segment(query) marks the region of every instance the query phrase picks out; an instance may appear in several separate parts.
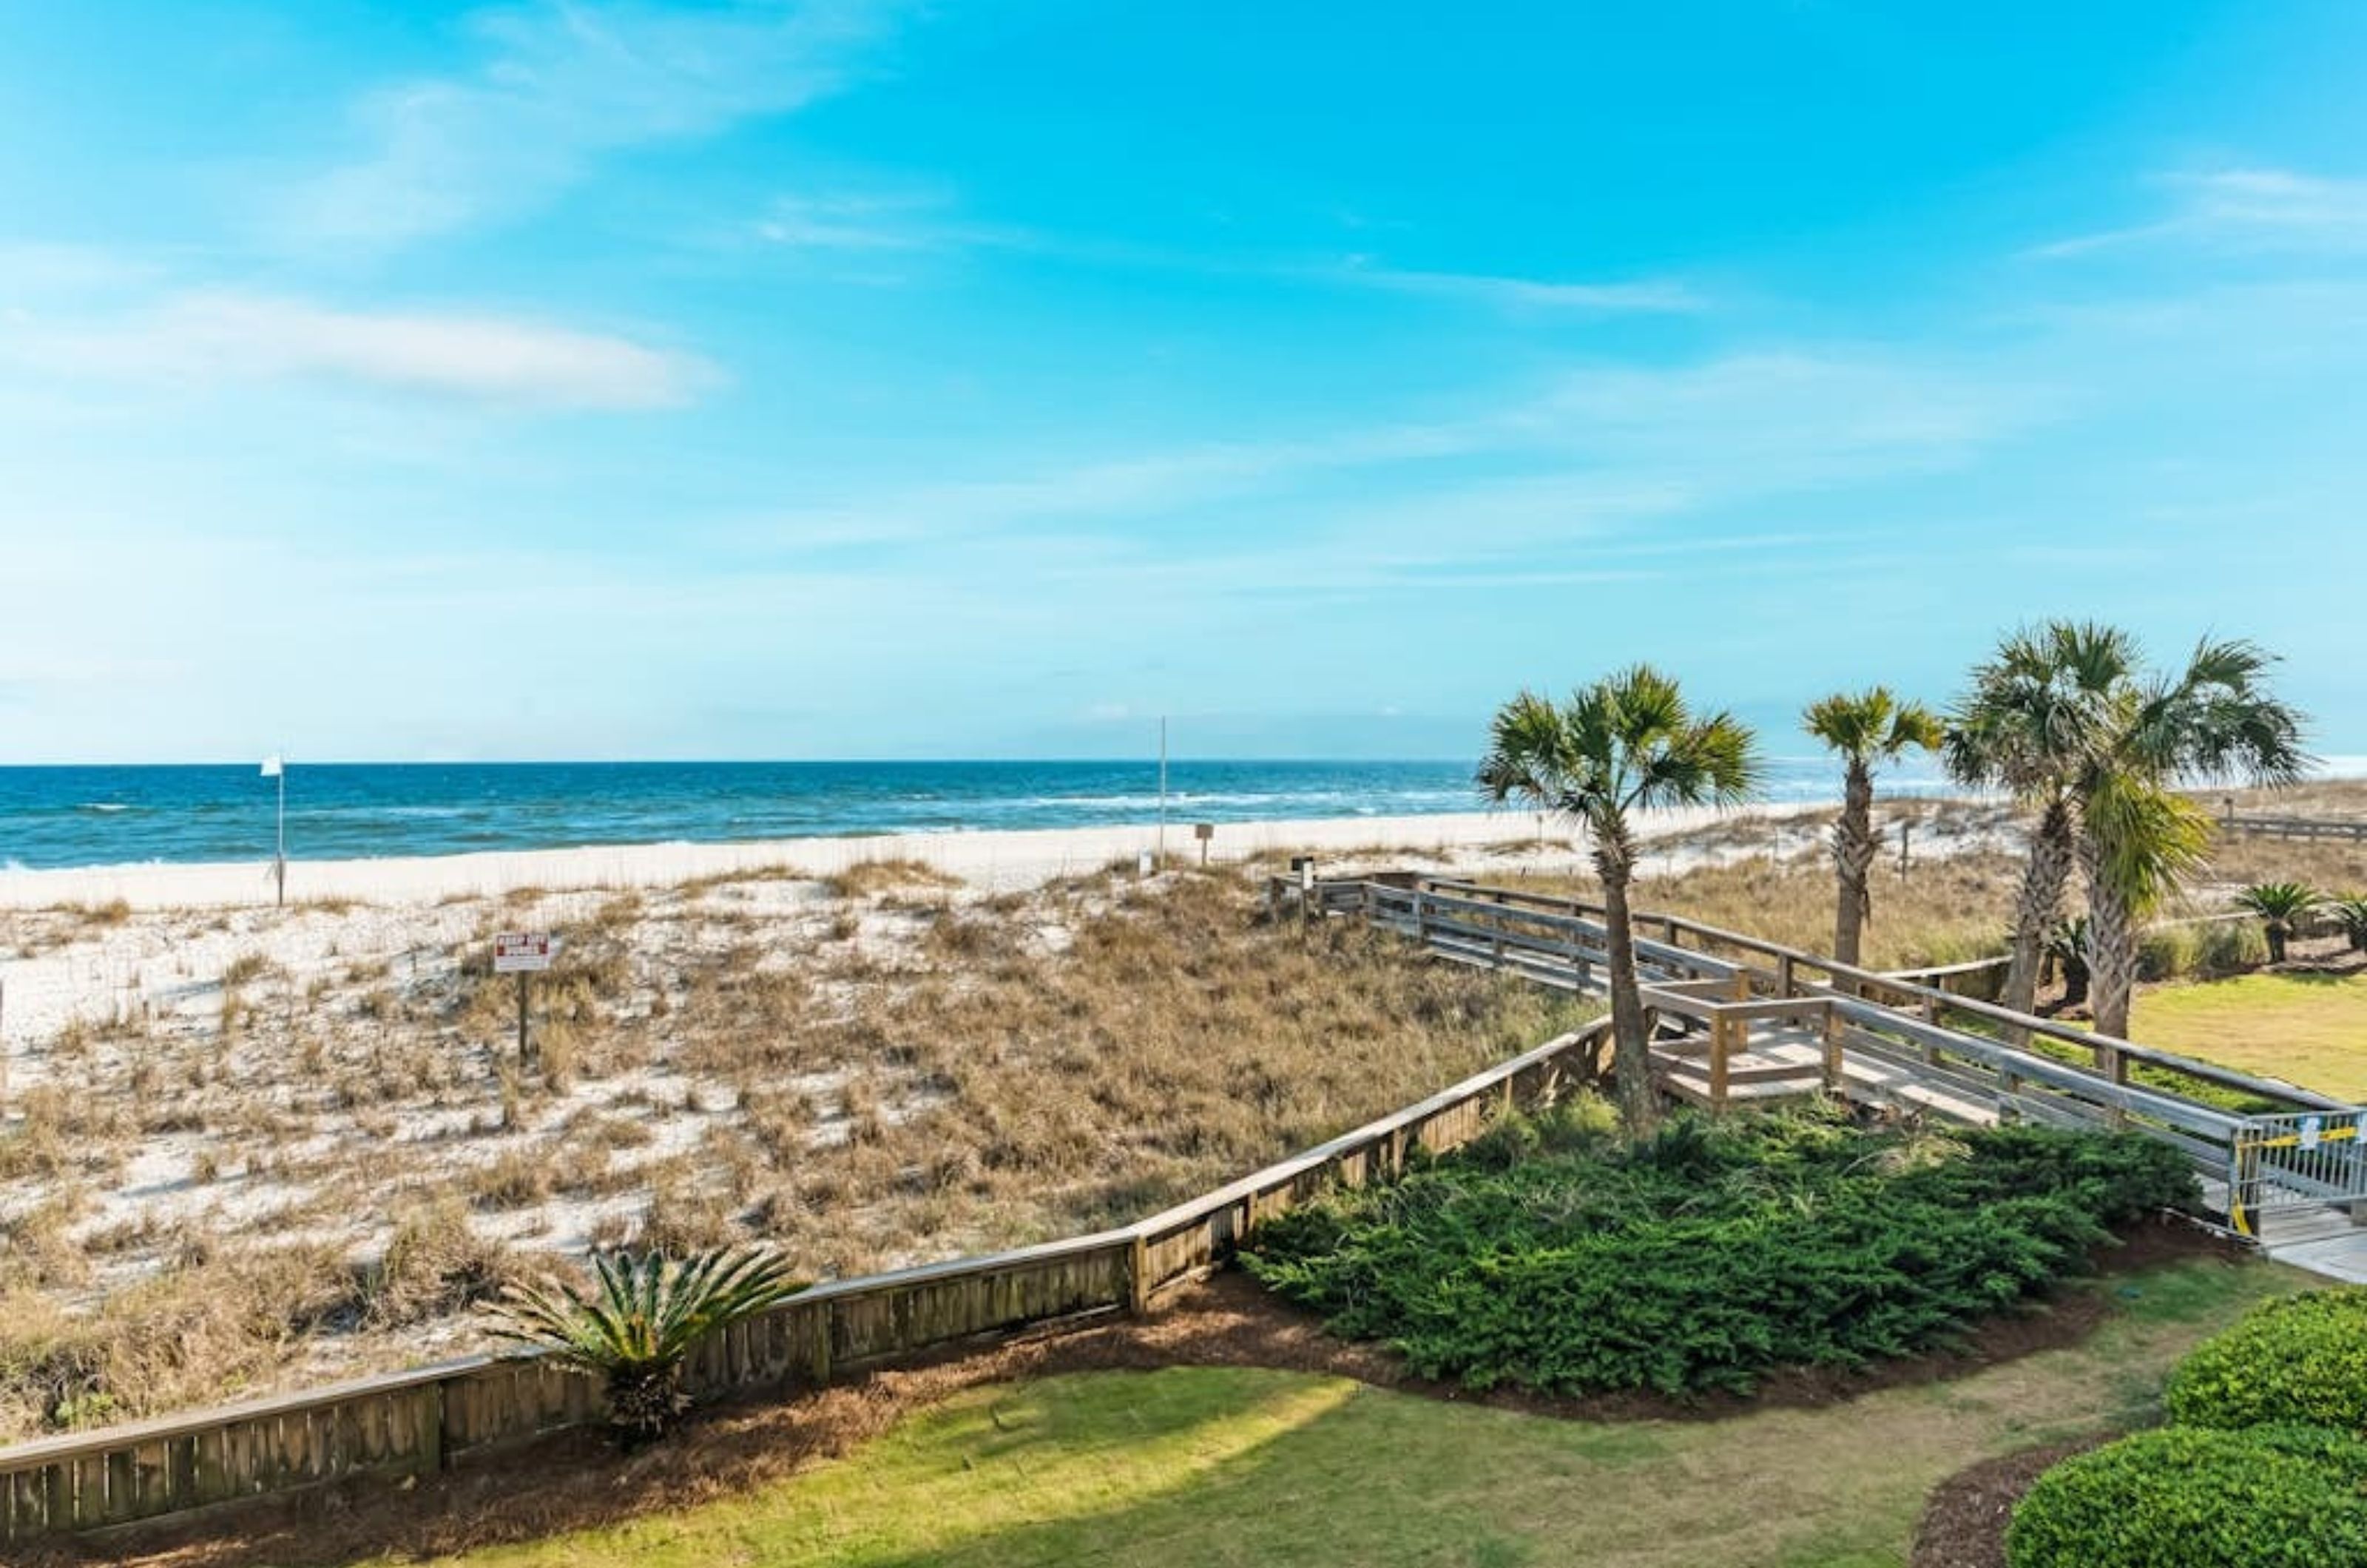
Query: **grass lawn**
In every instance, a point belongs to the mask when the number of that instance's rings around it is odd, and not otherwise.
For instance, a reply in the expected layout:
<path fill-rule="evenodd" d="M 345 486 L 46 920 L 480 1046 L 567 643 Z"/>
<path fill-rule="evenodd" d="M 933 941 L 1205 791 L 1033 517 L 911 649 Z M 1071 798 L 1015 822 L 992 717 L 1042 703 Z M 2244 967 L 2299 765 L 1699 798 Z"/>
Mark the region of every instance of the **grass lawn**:
<path fill-rule="evenodd" d="M 2339 976 L 2262 973 L 2207 982 L 2146 989 L 2135 1000 L 2131 1028 L 2135 1040 L 2248 1071 L 2272 1076 L 2353 1102 L 2367 1101 L 2367 976 Z"/>
<path fill-rule="evenodd" d="M 472 1568 L 703 1568 L 707 1564 L 1009 1565 L 1115 1562 L 1188 1568 L 1277 1563 L 1359 1565 L 1578 1563 L 1852 1568 L 1903 1564 L 1924 1495 L 1938 1480 L 1979 1458 L 2148 1418 L 2169 1365 L 2256 1299 L 2305 1286 L 2307 1278 L 2273 1265 L 2191 1262 L 2114 1282 L 2123 1308 L 2086 1342 L 1926 1386 L 1884 1391 L 1831 1408 L 1777 1410 L 1714 1422 L 1579 1423 L 1392 1393 L 1334 1378 L 1233 1368 L 1091 1373 L 974 1390 L 914 1417 L 854 1453 L 742 1497 L 623 1527 L 450 1560 Z"/>

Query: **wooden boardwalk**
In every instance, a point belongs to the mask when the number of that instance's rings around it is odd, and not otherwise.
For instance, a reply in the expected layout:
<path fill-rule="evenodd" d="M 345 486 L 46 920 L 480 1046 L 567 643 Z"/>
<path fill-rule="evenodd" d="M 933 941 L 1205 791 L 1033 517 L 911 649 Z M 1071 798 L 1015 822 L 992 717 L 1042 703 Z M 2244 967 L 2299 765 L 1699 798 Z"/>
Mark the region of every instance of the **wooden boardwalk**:
<path fill-rule="evenodd" d="M 2367 1140 L 2367 1112 L 2303 1088 L 2026 1015 L 1910 978 L 1879 974 L 1668 914 L 1637 917 L 1637 962 L 1653 1032 L 1654 1077 L 1670 1097 L 1716 1111 L 1827 1093 L 1973 1125 L 2021 1119 L 2067 1127 L 2135 1131 L 2177 1148 L 2193 1163 L 2215 1212 L 2242 1235 L 2268 1224 L 2289 1235 L 2298 1216 L 2367 1207 L 2367 1162 L 2305 1156 L 2317 1138 Z M 1278 909 L 1294 900 L 1307 917 L 1354 915 L 1405 934 L 1444 958 L 1514 974 L 1558 988 L 1601 994 L 1608 949 L 1602 908 L 1581 901 L 1444 879 L 1407 875 L 1297 885 L 1278 878 L 1269 896 Z"/>

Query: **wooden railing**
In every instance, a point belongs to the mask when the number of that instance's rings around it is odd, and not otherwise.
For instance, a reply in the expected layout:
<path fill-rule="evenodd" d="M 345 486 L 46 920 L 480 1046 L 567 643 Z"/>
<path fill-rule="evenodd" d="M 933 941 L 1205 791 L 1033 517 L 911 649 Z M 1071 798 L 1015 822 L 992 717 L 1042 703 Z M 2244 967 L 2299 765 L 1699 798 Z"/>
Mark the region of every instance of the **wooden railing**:
<path fill-rule="evenodd" d="M 2222 828 L 2231 831 L 2293 839 L 2367 841 L 2367 820 L 2358 820 L 2225 815 L 2217 818 Z"/>
<path fill-rule="evenodd" d="M 1130 1226 L 1020 1250 L 819 1285 L 707 1342 L 686 1372 L 697 1395 L 810 1388 L 928 1350 L 1025 1326 L 1145 1307 L 1156 1293 L 1219 1263 L 1256 1223 L 1336 1184 L 1356 1185 L 1398 1171 L 1413 1151 L 1443 1152 L 1467 1142 L 1504 1109 L 1547 1104 L 1588 1072 L 1608 1024 L 1598 1023 L 1557 1038 L 1403 1110 Z M 600 1416 L 597 1382 L 534 1354 L 470 1358 L 303 1393 L 0 1448 L 0 1541 L 133 1523 L 215 1505 L 363 1477 L 420 1474 Z"/>
<path fill-rule="evenodd" d="M 1826 1077 L 1837 1081 L 1851 1056 L 1899 1070 L 1920 1086 L 2014 1117 L 2074 1127 L 2123 1128 L 2141 1132 L 2180 1149 L 2221 1194 L 2226 1190 L 2248 1111 L 2349 1110 L 2340 1102 L 2289 1084 L 2078 1030 L 1678 917 L 1655 913 L 1637 917 L 1637 957 L 1648 998 L 1698 1017 L 1714 1017 L 1718 995 L 1750 1011 L 1769 1005 L 1791 1017 L 1810 1002 L 1826 1009 Z M 1308 900 L 1308 909 L 1354 910 L 1444 954 L 1566 987 L 1592 987 L 1607 953 L 1601 908 L 1577 900 L 1425 878 L 1407 886 L 1365 882 L 1321 887 Z M 2240 1112 L 2131 1074 L 2140 1066 L 2172 1082 L 2191 1082 L 2242 1095 L 2255 1104 Z M 2018 1043 L 2014 1032 L 2052 1040 L 2075 1062 Z M 1713 1054 L 1733 1055 L 1734 1036 L 1713 1037 Z"/>
<path fill-rule="evenodd" d="M 2181 1079 L 2257 1100 L 2263 1111 L 2350 1110 L 2348 1103 L 2299 1086 L 2028 1014 L 1918 981 L 1840 964 L 1825 956 L 1658 911 L 1636 917 L 1639 931 L 1660 933 L 1660 942 L 1638 940 L 1639 960 L 1685 966 L 1712 963 L 1715 975 L 1745 969 L 1776 995 L 1801 995 L 1805 988 L 1827 989 L 1914 1015 L 1927 1022 L 1963 1021 L 1965 1034 L 1993 1031 L 2007 1040 L 2043 1039 L 2091 1062 L 2101 1076 L 2125 1083 L 2134 1066 L 2150 1067 L 2158 1077 Z M 1525 910 L 1546 920 L 1572 920 L 1599 945 L 1603 908 L 1586 901 L 1443 879 L 1427 879 L 1421 886 L 1434 909 L 1441 896 L 1456 896 L 1478 911 Z M 1335 893 L 1331 907 L 1354 906 Z"/>

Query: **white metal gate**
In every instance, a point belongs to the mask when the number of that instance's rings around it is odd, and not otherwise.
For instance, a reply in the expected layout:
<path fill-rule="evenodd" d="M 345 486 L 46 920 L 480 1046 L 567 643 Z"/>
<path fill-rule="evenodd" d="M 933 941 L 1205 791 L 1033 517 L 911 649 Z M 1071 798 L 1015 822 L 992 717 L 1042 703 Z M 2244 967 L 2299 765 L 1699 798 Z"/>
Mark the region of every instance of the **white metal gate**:
<path fill-rule="evenodd" d="M 2233 1149 L 2229 1177 L 2228 1213 L 2231 1227 L 2244 1235 L 2258 1235 L 2263 1215 L 2282 1210 L 2367 1203 L 2367 1112 L 2356 1110 L 2331 1110 L 2251 1117 L 2238 1130 Z"/>

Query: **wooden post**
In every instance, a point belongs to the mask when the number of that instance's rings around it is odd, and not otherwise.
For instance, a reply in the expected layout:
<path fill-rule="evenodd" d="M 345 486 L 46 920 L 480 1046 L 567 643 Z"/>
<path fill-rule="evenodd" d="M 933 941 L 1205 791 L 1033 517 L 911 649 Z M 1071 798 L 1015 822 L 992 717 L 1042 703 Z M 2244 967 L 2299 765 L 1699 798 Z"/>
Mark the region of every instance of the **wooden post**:
<path fill-rule="evenodd" d="M 1900 844 L 1899 874 L 1901 881 L 1908 877 L 1910 852 L 1911 819 L 1902 819 L 1900 823 Z"/>
<path fill-rule="evenodd" d="M 529 1061 L 528 1010 L 528 974 L 520 970 L 516 975 L 517 1051 L 519 1064 L 522 1069 Z"/>
<path fill-rule="evenodd" d="M 1711 1022 L 1711 1052 L 1709 1066 L 1709 1092 L 1713 1111 L 1722 1111 L 1726 1106 L 1728 1085 L 1728 1057 L 1731 1028 L 1737 1021 L 1714 1013 Z"/>
<path fill-rule="evenodd" d="M 1147 1241 L 1142 1232 L 1138 1228 L 1132 1239 L 1130 1251 L 1129 1309 L 1137 1316 L 1147 1313 L 1150 1298 L 1150 1284 L 1148 1274 Z"/>
<path fill-rule="evenodd" d="M 2127 1057 L 2117 1046 L 2100 1043 L 2096 1047 L 2097 1069 L 2114 1086 L 2125 1087 L 2129 1081 L 2129 1065 Z M 2107 1109 L 2107 1124 L 2115 1129 L 2126 1127 L 2128 1118 L 2125 1108 L 2114 1103 Z"/>
<path fill-rule="evenodd" d="M 1797 989 L 1794 958 L 1787 953 L 1779 956 L 1778 964 L 1778 980 L 1779 995 L 1787 998 L 1795 995 Z"/>
<path fill-rule="evenodd" d="M 1825 1013 L 1823 1065 L 1824 1082 L 1828 1092 L 1838 1094 L 1844 1084 L 1843 1033 L 1846 1022 L 1838 1008 L 1828 1001 Z"/>

